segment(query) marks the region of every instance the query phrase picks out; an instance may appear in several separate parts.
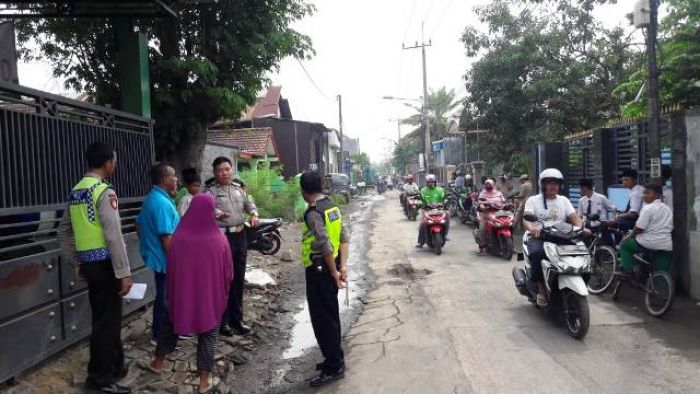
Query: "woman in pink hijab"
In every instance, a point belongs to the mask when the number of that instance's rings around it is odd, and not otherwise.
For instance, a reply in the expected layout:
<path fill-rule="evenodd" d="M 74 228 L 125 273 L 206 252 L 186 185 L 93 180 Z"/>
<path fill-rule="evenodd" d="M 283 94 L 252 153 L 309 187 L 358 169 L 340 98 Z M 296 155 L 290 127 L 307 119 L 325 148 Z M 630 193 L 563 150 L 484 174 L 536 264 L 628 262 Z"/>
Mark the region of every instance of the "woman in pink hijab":
<path fill-rule="evenodd" d="M 487 242 L 486 225 L 486 221 L 491 213 L 482 209 L 485 204 L 491 205 L 495 208 L 499 208 L 505 205 L 506 200 L 502 193 L 495 188 L 495 181 L 489 178 L 485 181 L 481 192 L 478 197 L 478 207 L 480 208 L 479 219 L 479 236 L 480 240 L 479 247 L 479 254 L 483 254 Z"/>
<path fill-rule="evenodd" d="M 198 338 L 197 353 L 197 364 L 200 378 L 199 393 L 211 392 L 218 384 L 220 380 L 212 376 L 216 346 L 220 321 L 227 305 L 227 299 L 232 278 L 231 252 L 228 242 L 219 229 L 215 220 L 215 201 L 210 194 L 199 194 L 194 197 L 185 215 L 181 220 L 172 238 L 168 252 L 166 301 L 168 313 L 163 322 L 155 353 L 155 359 L 149 364 L 144 363 L 143 368 L 157 374 L 161 373 L 166 356 L 174 351 L 179 335 L 197 334 Z"/>

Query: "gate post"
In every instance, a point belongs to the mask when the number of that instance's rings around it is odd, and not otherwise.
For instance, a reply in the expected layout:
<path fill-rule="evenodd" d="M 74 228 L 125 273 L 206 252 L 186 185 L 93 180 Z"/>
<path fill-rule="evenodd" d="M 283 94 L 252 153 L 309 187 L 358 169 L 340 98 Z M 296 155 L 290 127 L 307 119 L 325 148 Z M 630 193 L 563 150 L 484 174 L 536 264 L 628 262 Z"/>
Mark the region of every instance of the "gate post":
<path fill-rule="evenodd" d="M 119 72 L 122 110 L 150 119 L 151 115 L 150 83 L 148 61 L 148 43 L 144 34 L 133 30 L 132 20 L 128 18 L 116 18 L 115 24 L 117 32 Z"/>

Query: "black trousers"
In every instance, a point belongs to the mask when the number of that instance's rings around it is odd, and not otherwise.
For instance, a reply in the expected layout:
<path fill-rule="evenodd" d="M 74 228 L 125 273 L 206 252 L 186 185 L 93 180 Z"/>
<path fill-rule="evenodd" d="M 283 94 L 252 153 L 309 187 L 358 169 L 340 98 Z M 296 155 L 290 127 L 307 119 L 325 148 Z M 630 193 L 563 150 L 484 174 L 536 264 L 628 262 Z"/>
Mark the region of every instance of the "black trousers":
<path fill-rule="evenodd" d="M 531 269 L 531 281 L 535 284 L 543 280 L 543 273 L 541 261 L 547 257 L 544 248 L 544 242 L 539 239 L 530 238 L 526 243 L 526 245 L 528 252 L 528 260 L 530 261 Z"/>
<path fill-rule="evenodd" d="M 320 349 L 324 359 L 324 370 L 328 372 L 335 372 L 344 365 L 344 353 L 341 346 L 341 329 L 338 300 L 338 289 L 332 277 L 325 266 L 322 266 L 322 270 L 318 270 L 318 266 L 314 265 L 306 269 L 306 292 L 312 326 Z"/>
<path fill-rule="evenodd" d="M 200 371 L 206 371 L 210 372 L 213 370 L 215 361 L 215 353 L 218 339 L 219 329 L 219 325 L 206 332 L 197 334 L 197 369 Z M 174 328 L 169 312 L 166 307 L 163 314 L 156 348 L 155 355 L 159 357 L 163 357 L 173 353 L 176 349 L 179 337 L 177 333 L 175 333 Z"/>
<path fill-rule="evenodd" d="M 224 315 L 223 322 L 233 325 L 240 324 L 243 320 L 243 297 L 247 259 L 247 241 L 246 230 L 236 233 L 227 233 L 226 235 L 231 249 L 234 278 L 229 292 L 228 303 L 228 308 Z"/>
<path fill-rule="evenodd" d="M 80 269 L 87 282 L 92 315 L 92 332 L 90 338 L 90 360 L 88 366 L 88 381 L 100 385 L 110 384 L 119 380 L 125 370 L 124 357 L 121 336 L 122 298 L 118 295 L 121 288 L 121 281 L 115 277 L 114 271 L 110 260 L 82 264 Z"/>

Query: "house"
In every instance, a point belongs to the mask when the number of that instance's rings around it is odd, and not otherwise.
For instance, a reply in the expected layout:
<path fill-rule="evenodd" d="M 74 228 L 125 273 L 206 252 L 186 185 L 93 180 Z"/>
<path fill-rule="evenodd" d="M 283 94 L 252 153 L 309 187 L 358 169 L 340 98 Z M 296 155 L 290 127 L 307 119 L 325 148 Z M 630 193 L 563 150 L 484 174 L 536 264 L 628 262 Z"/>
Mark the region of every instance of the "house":
<path fill-rule="evenodd" d="M 259 162 L 265 162 L 269 163 L 269 167 L 274 167 L 278 165 L 278 151 L 276 143 L 272 136 L 272 130 L 268 127 L 239 129 L 241 128 L 234 128 L 234 123 L 218 123 L 209 130 L 207 137 L 207 143 L 222 146 L 230 146 L 238 148 L 237 155 L 237 171 L 252 169 L 257 171 Z"/>
<path fill-rule="evenodd" d="M 332 173 L 336 173 L 343 172 L 343 167 L 340 163 L 340 144 L 339 131 L 334 129 L 330 129 L 330 131 L 327 136 L 328 136 L 328 164 L 327 168 L 328 172 Z"/>
<path fill-rule="evenodd" d="M 200 163 L 201 173 L 200 175 L 202 180 L 205 181 L 213 177 L 213 173 L 212 162 L 218 157 L 222 156 L 231 159 L 234 168 L 237 168 L 238 156 L 240 149 L 238 146 L 230 144 L 211 141 L 207 141 L 205 144 Z"/>

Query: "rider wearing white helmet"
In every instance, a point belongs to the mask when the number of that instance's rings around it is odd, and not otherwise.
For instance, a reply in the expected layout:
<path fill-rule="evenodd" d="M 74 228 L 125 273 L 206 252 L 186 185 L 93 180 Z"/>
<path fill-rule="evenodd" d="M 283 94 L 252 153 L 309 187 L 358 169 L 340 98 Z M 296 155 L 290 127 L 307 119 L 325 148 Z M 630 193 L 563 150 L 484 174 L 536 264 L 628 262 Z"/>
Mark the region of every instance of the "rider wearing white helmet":
<path fill-rule="evenodd" d="M 524 213 L 534 215 L 547 226 L 558 222 L 567 221 L 575 226 L 581 226 L 582 222 L 568 198 L 559 195 L 564 181 L 562 173 L 558 170 L 553 168 L 543 170 L 539 177 L 540 194 L 529 197 L 525 203 Z M 526 244 L 532 271 L 531 279 L 538 287 L 537 303 L 542 306 L 547 303 L 545 292 L 541 262 L 546 256 L 544 249 L 543 241 L 539 239 L 540 235 L 540 229 L 539 224 L 523 220 L 523 226 L 530 236 Z"/>

